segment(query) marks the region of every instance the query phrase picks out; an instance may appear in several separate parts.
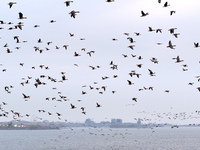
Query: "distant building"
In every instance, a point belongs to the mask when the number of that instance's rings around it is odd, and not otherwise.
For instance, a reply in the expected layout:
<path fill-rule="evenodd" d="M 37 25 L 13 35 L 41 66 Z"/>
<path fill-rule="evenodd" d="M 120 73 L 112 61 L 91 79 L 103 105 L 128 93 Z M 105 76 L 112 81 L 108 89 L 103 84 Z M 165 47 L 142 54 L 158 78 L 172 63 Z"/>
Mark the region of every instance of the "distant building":
<path fill-rule="evenodd" d="M 88 118 L 88 119 L 85 120 L 85 124 L 94 124 L 95 122 Z"/>
<path fill-rule="evenodd" d="M 111 124 L 110 123 L 109 121 L 101 121 L 100 124 L 107 125 Z"/>
<path fill-rule="evenodd" d="M 12 127 L 13 125 L 12 121 L 11 123 L 10 121 L 8 124 L 8 127 Z"/>
<path fill-rule="evenodd" d="M 141 120 L 142 119 L 138 118 L 137 125 L 140 126 L 141 124 Z"/>
<path fill-rule="evenodd" d="M 122 122 L 123 124 L 122 119 L 111 119 L 111 124 L 122 124 Z"/>
<path fill-rule="evenodd" d="M 43 123 L 51 123 L 47 120 L 44 120 Z"/>

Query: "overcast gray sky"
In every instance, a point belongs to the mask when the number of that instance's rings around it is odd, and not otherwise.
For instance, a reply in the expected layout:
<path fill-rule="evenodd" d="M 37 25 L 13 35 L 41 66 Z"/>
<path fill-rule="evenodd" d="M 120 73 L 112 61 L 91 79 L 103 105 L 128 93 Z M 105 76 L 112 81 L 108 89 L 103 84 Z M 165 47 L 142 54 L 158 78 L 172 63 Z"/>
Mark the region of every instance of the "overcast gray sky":
<path fill-rule="evenodd" d="M 0 54 L 0 104 L 3 110 L 1 113 L 9 112 L 8 117 L 0 117 L 0 121 L 8 121 L 13 119 L 13 113 L 10 111 L 20 112 L 23 117 L 18 117 L 14 116 L 18 119 L 31 121 L 40 118 L 44 120 L 56 121 L 59 120 L 56 112 L 61 114 L 60 121 L 66 120 L 70 122 L 83 122 L 85 119 L 90 118 L 97 122 L 104 120 L 108 121 L 112 118 L 121 118 L 125 122 L 134 122 L 136 118 L 142 118 L 144 122 L 164 122 L 181 124 L 188 123 L 198 123 L 199 114 L 195 112 L 200 110 L 200 93 L 197 89 L 200 85 L 196 76 L 200 75 L 200 48 L 194 48 L 194 43 L 200 42 L 200 34 L 198 18 L 200 14 L 199 7 L 200 1 L 196 0 L 168 0 L 169 7 L 164 7 L 165 0 L 160 3 L 156 0 L 119 0 L 109 3 L 102 0 L 88 0 L 82 1 L 74 0 L 68 8 L 63 1 L 53 0 L 49 1 L 45 0 L 41 1 L 37 0 L 33 2 L 29 1 L 17 0 L 15 4 L 10 9 L 8 5 L 9 1 L 0 1 L 0 10 L 1 18 L 6 24 L 0 24 L 1 29 L 0 34 L 1 37 L 0 42 L 1 49 Z M 22 30 L 18 29 L 8 30 L 10 27 L 14 27 L 19 22 L 23 22 Z M 47 85 L 39 85 L 37 89 L 34 85 L 37 77 Z M 181 34 L 177 38 L 167 30 L 171 28 L 178 28 L 173 32 Z M 161 28 L 163 33 L 149 32 L 149 26 L 156 30 Z M 139 79 L 135 76 L 131 77 L 129 74 L 132 70 L 141 75 Z M 78 11 L 75 19 L 70 17 L 69 13 L 73 10 Z M 176 45 L 175 49 L 167 48 L 169 41 Z M 112 70 L 110 64 L 111 60 L 117 66 L 117 70 Z M 18 12 L 22 12 L 27 19 L 19 19 Z M 179 63 L 174 60 L 178 55 L 184 61 Z M 58 82 L 62 80 L 62 76 L 61 72 L 65 72 L 66 80 L 62 82 Z M 150 14 L 140 18 L 142 10 Z M 158 60 L 158 64 L 154 63 L 149 60 L 153 57 Z M 150 76 L 148 69 L 154 71 L 156 76 Z M 19 36 L 20 44 L 13 39 L 14 36 Z M 48 70 L 39 68 L 40 65 L 49 66 Z M 57 80 L 56 82 L 48 81 L 48 76 Z M 135 43 L 130 43 L 127 37 L 132 37 Z M 44 52 L 35 51 L 34 46 L 38 47 Z M 59 95 L 66 96 L 68 101 L 61 99 Z M 22 82 L 29 80 L 29 84 L 22 86 Z M 24 99 L 22 93 L 31 97 L 29 99 Z M 85 107 L 86 115 L 82 113 L 81 107 Z M 127 80 L 133 81 L 134 85 L 128 85 Z M 76 105 L 77 109 L 71 109 L 70 104 Z M 82 56 L 74 57 L 74 51 Z M 127 47 L 131 45 L 135 45 L 134 50 Z M 68 45 L 68 50 L 63 49 L 63 45 Z M 143 88 L 153 87 L 153 90 L 146 90 Z M 91 54 L 91 58 L 87 52 L 94 51 L 96 52 Z M 174 15 L 170 15 L 170 11 L 176 11 Z M 37 43 L 38 39 L 42 39 L 42 43 Z M 12 53 L 7 53 L 7 49 L 11 49 Z M 106 86 L 106 92 L 100 87 Z M 95 107 L 98 102 L 102 107 Z M 94 66 L 97 69 L 92 70 L 90 66 Z M 141 68 L 137 67 L 138 64 L 143 64 Z M 4 91 L 6 86 L 9 87 L 8 91 Z M 137 102 L 133 101 L 132 98 L 137 98 Z M 45 75 L 45 78 L 40 78 L 40 75 Z M 136 37 L 135 32 L 141 33 Z M 144 59 L 138 60 L 139 55 Z M 83 90 L 88 94 L 81 94 Z M 70 37 L 69 32 L 75 35 Z M 131 54 L 136 55 L 136 57 L 132 58 Z M 45 110 L 45 112 L 40 112 L 37 110 Z M 51 20 L 57 21 L 50 24 Z M 19 63 L 24 63 L 23 68 Z M 107 75 L 108 79 L 102 80 Z M 90 86 L 95 87 L 90 91 Z M 34 29 L 34 25 L 40 26 Z M 129 36 L 123 34 L 129 32 Z M 49 46 L 46 42 L 52 42 Z M 19 51 L 14 47 L 20 47 Z M 51 100 L 54 96 L 57 100 Z M 129 56 L 124 58 L 123 54 Z M 4 47 L 7 42 L 8 47 Z M 117 78 L 112 77 L 117 74 Z M 193 83 L 193 85 L 188 85 L 188 83 Z M 10 84 L 14 87 L 10 89 Z M 169 89 L 169 93 L 164 91 Z M 49 101 L 45 100 L 49 96 Z M 53 115 L 48 115 L 49 111 Z M 1 102 L 8 103 L 5 105 Z M 31 69 L 34 65 L 35 69 Z M 113 95 L 112 91 L 116 91 Z M 80 49 L 85 48 L 85 51 Z M 28 79 L 28 76 L 33 78 Z M 28 118 L 26 114 L 30 115 Z M 14 24 L 8 24 L 10 22 Z"/>

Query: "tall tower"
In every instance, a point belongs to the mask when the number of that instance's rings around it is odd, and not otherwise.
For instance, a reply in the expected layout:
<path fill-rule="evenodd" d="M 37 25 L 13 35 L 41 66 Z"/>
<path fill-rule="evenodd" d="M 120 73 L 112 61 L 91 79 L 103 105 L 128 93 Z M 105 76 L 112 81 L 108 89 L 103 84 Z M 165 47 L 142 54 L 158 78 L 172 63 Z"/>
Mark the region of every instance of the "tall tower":
<path fill-rule="evenodd" d="M 137 125 L 141 126 L 139 125 L 141 125 L 141 120 L 142 119 L 138 118 Z"/>

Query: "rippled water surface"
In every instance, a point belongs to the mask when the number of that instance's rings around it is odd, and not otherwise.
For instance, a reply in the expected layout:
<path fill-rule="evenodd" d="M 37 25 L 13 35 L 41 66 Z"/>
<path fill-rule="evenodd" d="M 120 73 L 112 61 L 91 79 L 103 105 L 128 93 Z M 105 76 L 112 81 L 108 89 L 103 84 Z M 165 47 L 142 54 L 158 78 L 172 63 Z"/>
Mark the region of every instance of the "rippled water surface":
<path fill-rule="evenodd" d="M 184 127 L 176 129 L 166 128 L 142 129 L 126 129 L 92 128 L 70 128 L 58 130 L 0 130 L 0 150 L 63 150 L 200 150 L 200 127 L 188 128 Z"/>

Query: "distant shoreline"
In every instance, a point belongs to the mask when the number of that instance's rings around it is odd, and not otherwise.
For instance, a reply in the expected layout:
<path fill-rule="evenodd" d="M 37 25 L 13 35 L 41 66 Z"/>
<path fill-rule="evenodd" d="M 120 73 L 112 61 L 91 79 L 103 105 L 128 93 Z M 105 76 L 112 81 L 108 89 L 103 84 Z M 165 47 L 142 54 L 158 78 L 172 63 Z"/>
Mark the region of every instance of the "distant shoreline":
<path fill-rule="evenodd" d="M 61 128 L 55 127 L 56 128 L 49 127 L 0 127 L 0 130 L 58 130 Z"/>

